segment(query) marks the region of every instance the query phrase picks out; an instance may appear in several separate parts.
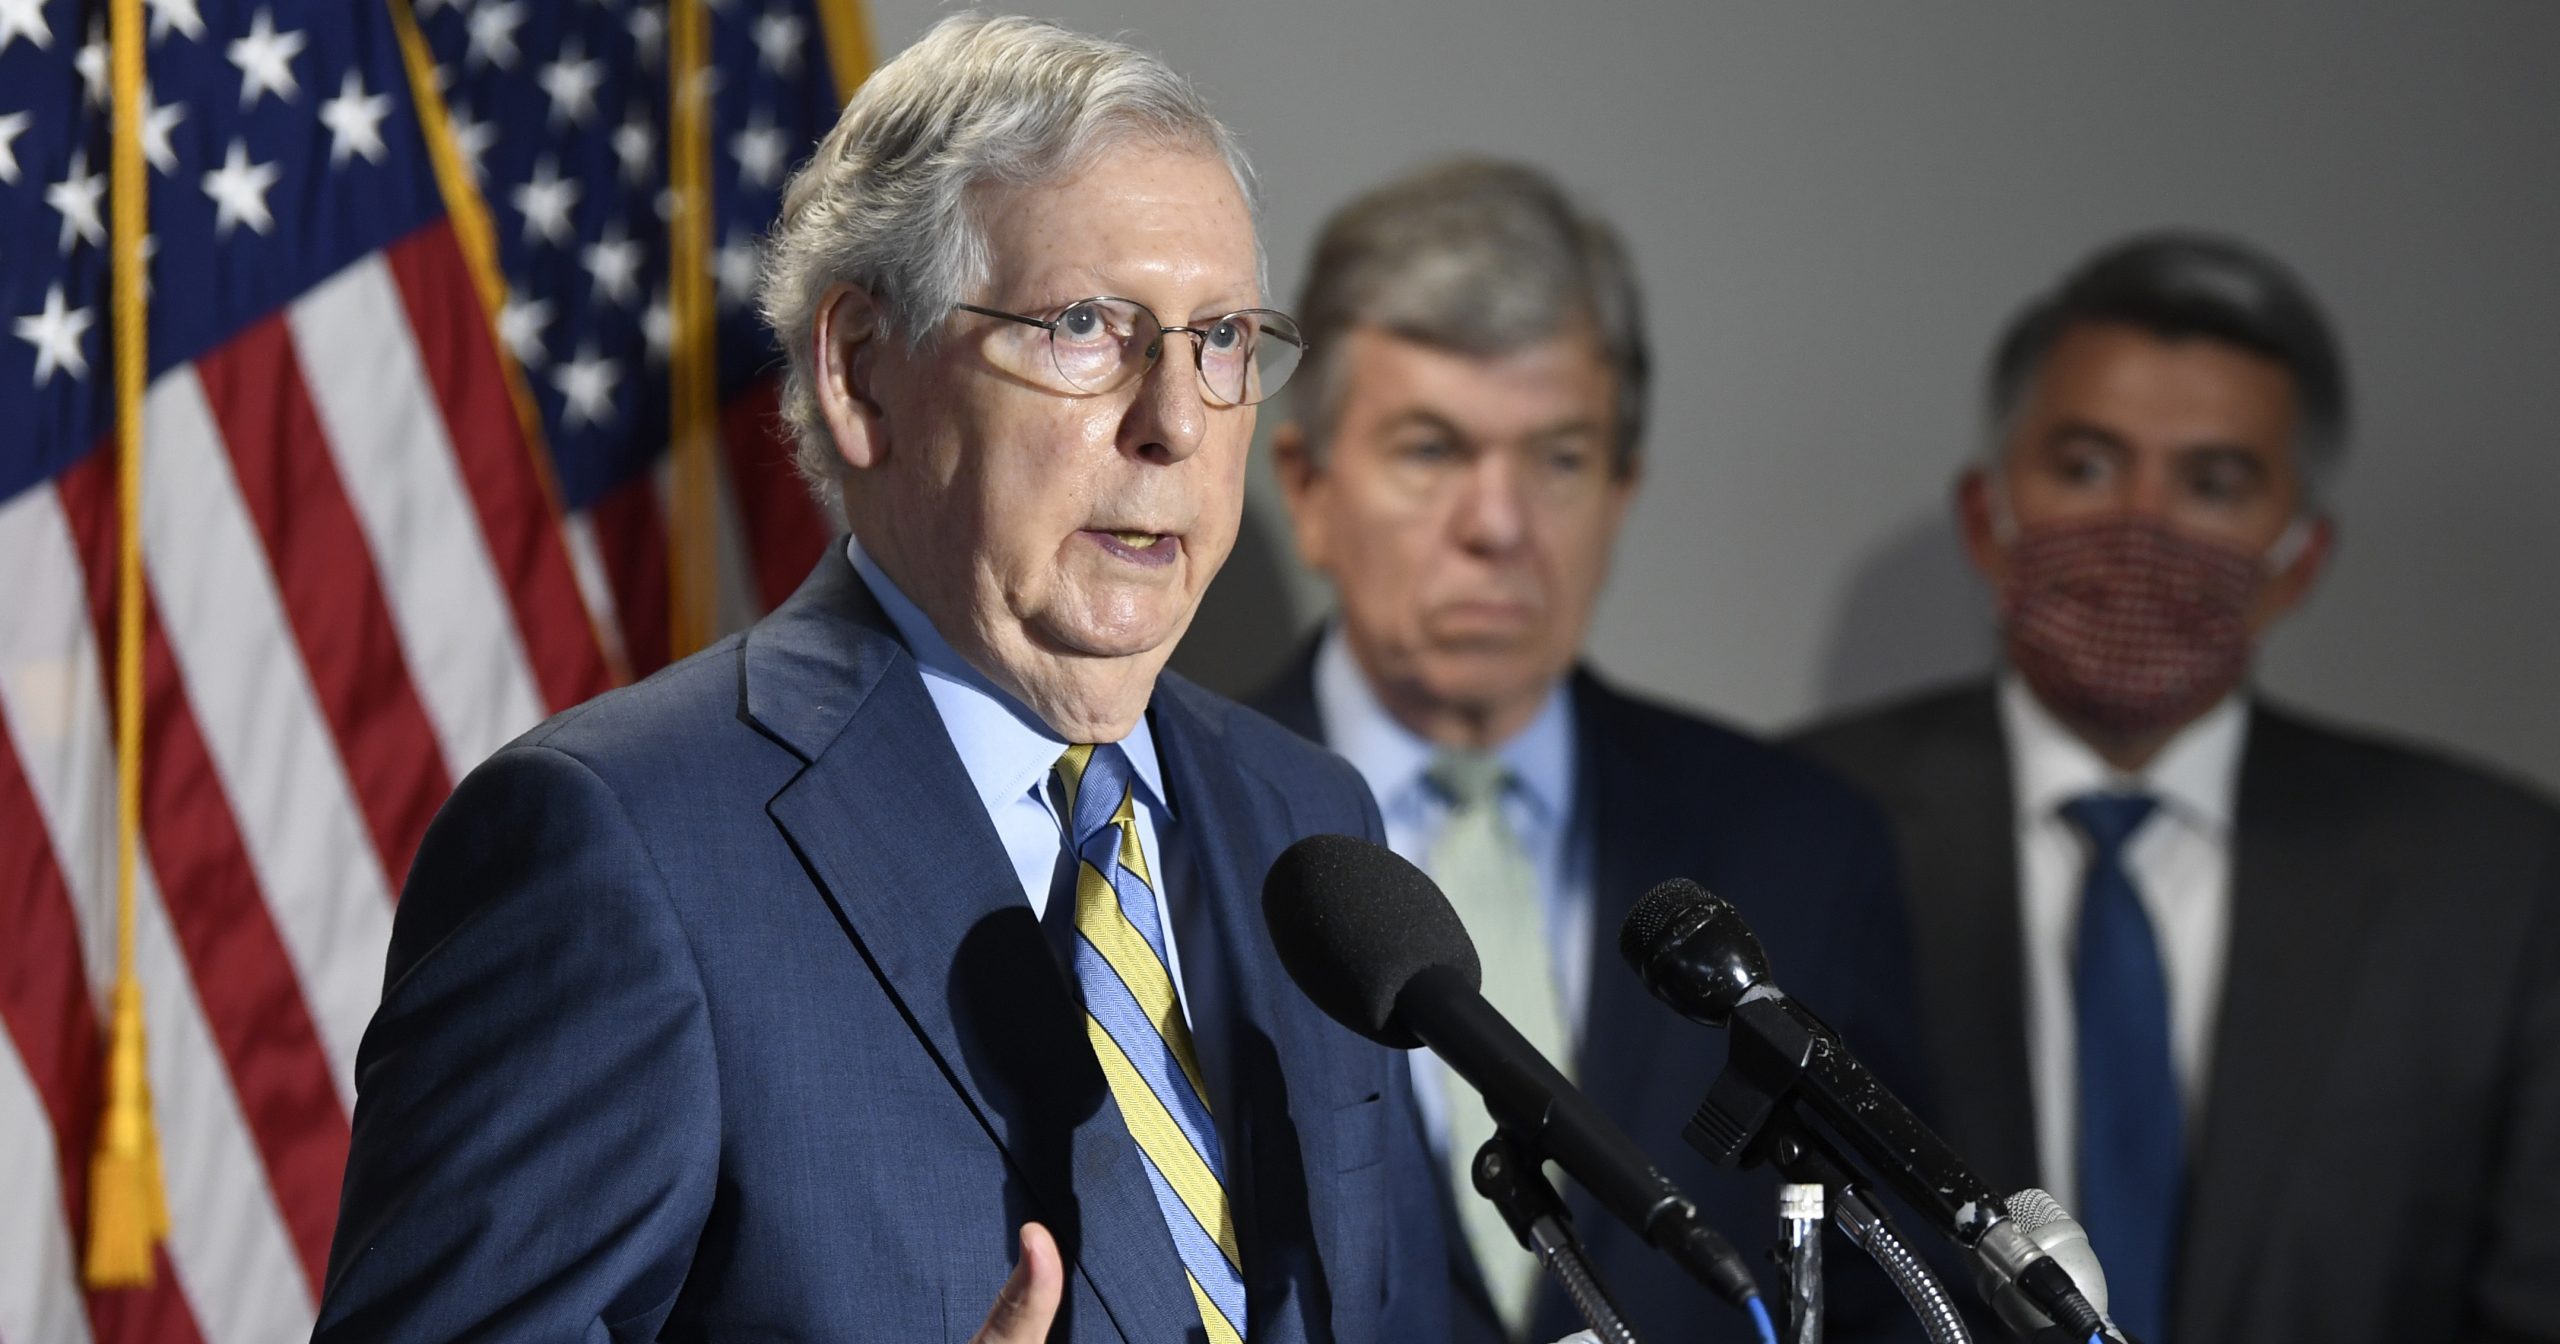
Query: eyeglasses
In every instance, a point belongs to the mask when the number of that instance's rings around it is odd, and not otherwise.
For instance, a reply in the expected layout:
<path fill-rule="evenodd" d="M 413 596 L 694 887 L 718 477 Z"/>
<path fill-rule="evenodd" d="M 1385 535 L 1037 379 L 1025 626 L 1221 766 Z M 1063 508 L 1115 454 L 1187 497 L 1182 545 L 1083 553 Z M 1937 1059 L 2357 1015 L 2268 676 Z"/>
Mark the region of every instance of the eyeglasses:
<path fill-rule="evenodd" d="M 1302 361 L 1307 347 L 1294 320 L 1279 311 L 1259 308 L 1231 312 L 1196 326 L 1164 326 L 1151 310 L 1131 299 L 1101 296 L 1070 303 L 1047 319 L 964 303 L 956 309 L 1042 329 L 1061 391 L 1091 394 L 1109 393 L 1129 384 L 1159 360 L 1166 335 L 1181 333 L 1194 337 L 1196 369 L 1209 396 L 1223 406 L 1247 406 L 1261 403 L 1279 390 Z"/>

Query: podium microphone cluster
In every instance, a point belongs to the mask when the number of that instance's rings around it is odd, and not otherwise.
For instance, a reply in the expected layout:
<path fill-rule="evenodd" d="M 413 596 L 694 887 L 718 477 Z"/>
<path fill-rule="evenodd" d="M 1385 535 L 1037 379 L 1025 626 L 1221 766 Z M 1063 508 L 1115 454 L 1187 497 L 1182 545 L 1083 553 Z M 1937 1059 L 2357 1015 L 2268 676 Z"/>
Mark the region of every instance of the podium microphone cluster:
<path fill-rule="evenodd" d="M 1388 849 L 1356 838 L 1336 835 L 1305 838 L 1284 851 L 1265 878 L 1263 911 L 1280 960 L 1308 998 L 1335 1020 L 1368 1039 L 1399 1050 L 1427 1046 L 1480 1093 L 1497 1124 L 1568 1173 L 1616 1217 L 1736 1307 L 1751 1312 L 1760 1291 L 1740 1256 L 1625 1134 L 1545 1059 L 1481 996 L 1481 965 L 1464 925 L 1430 877 Z"/>
<path fill-rule="evenodd" d="M 2040 1190 L 2004 1200 L 1881 1083 L 1815 1015 L 1783 993 L 1772 979 L 1767 954 L 1733 905 L 1687 880 L 1675 879 L 1653 888 L 1630 913 L 1621 931 L 1620 952 L 1654 996 L 1689 1018 L 1734 1033 L 1733 1065 L 1766 1067 L 1778 1082 L 1759 1080 L 1728 1095 L 1712 1090 L 1692 1127 L 1693 1140 L 1717 1144 L 1716 1161 L 1731 1163 L 1774 1104 L 1801 1103 L 1842 1136 L 1895 1191 L 1973 1255 L 1982 1290 L 2013 1328 L 2028 1329 L 2051 1320 L 2080 1340 L 2102 1333 L 2105 1322 L 2088 1289 L 2103 1295 L 2103 1279 L 2078 1225 Z"/>

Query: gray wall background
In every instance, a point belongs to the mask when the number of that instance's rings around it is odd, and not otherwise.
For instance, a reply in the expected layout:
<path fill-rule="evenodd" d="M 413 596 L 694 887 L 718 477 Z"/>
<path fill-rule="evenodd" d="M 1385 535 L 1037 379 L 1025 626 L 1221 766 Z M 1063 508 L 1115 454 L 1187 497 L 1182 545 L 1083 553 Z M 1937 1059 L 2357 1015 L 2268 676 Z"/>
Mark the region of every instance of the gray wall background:
<path fill-rule="evenodd" d="M 1076 27 L 1131 36 L 1194 77 L 1244 137 L 1262 172 L 1275 294 L 1292 302 L 1315 226 L 1345 197 L 1392 172 L 1452 151 L 1498 152 L 1544 165 L 1625 230 L 1648 288 L 1659 373 L 1649 472 L 1590 644 L 1594 662 L 1624 682 L 1764 730 L 1989 664 L 1988 605 L 1958 556 L 1948 488 L 1979 435 L 1977 384 L 1991 335 L 2017 304 L 2099 242 L 2135 228 L 2178 223 L 2238 231 L 2292 261 L 2324 297 L 2346 340 L 2358 398 L 2358 428 L 2337 504 L 2343 543 L 2324 585 L 2264 651 L 2261 682 L 2294 704 L 2438 742 L 2560 790 L 2560 5 L 2513 3 L 2203 6 L 2053 6 L 1949 0 L 1923 5 L 1557 0 L 1015 0 Z M 1266 461 L 1258 464 L 1247 534 L 1177 663 L 1229 691 L 1255 685 L 1327 603 L 1291 552 Z M 876 43 L 895 52 L 947 10 L 918 0 L 872 0 Z"/>

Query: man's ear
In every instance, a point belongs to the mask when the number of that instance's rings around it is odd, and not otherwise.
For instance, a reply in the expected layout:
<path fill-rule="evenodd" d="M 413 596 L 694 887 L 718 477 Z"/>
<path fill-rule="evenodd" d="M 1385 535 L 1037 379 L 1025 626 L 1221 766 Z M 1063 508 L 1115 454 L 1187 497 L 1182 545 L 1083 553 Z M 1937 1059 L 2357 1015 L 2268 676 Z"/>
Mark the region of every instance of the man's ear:
<path fill-rule="evenodd" d="M 890 445 L 881 409 L 874 393 L 874 382 L 887 326 L 877 299 L 867 291 L 851 285 L 837 285 L 822 298 L 812 330 L 816 394 L 839 456 L 855 471 L 878 466 L 886 457 Z"/>
<path fill-rule="evenodd" d="M 2309 518 L 2294 553 L 2269 579 L 2261 593 L 2257 611 L 2253 613 L 2253 625 L 2261 630 L 2302 603 L 2320 578 L 2333 555 L 2337 535 L 2332 519 L 2325 514 Z"/>
<path fill-rule="evenodd" d="M 1303 425 L 1294 418 L 1275 427 L 1271 441 L 1275 475 L 1292 522 L 1293 534 L 1302 560 L 1313 569 L 1324 571 L 1329 544 L 1323 496 L 1329 484 L 1322 468 L 1314 459 L 1312 447 Z"/>
<path fill-rule="evenodd" d="M 1955 510 L 1963 547 L 1974 568 L 1996 588 L 2004 582 L 2007 569 L 2007 553 L 1998 516 L 2005 504 L 1992 496 L 2003 486 L 1992 478 L 1990 470 L 1978 465 L 1967 468 L 1957 481 L 1954 491 Z"/>

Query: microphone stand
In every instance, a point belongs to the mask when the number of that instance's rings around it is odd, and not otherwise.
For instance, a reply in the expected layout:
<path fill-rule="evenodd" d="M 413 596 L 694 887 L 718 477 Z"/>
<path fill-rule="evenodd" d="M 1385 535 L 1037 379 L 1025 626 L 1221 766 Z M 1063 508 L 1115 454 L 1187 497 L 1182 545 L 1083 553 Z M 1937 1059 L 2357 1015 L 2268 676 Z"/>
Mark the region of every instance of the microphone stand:
<path fill-rule="evenodd" d="M 1495 1205 L 1525 1249 L 1530 1250 L 1562 1287 L 1601 1344 L 1639 1344 L 1605 1291 L 1571 1227 L 1569 1212 L 1542 1170 L 1543 1158 L 1530 1144 L 1503 1127 L 1478 1149 L 1470 1173 L 1477 1192 Z"/>
<path fill-rule="evenodd" d="M 1972 1344 L 1962 1317 L 1941 1283 L 1917 1255 L 1840 1150 L 1799 1112 L 1791 1093 L 1810 1056 L 1811 1041 L 1766 1003 L 1747 1003 L 1733 1013 L 1730 1025 L 1732 1045 L 1726 1066 L 1683 1131 L 1684 1140 L 1716 1165 L 1744 1169 L 1768 1161 L 1791 1182 L 1820 1185 L 1834 1191 L 1832 1218 L 1847 1237 L 1886 1271 L 1935 1344 Z"/>

